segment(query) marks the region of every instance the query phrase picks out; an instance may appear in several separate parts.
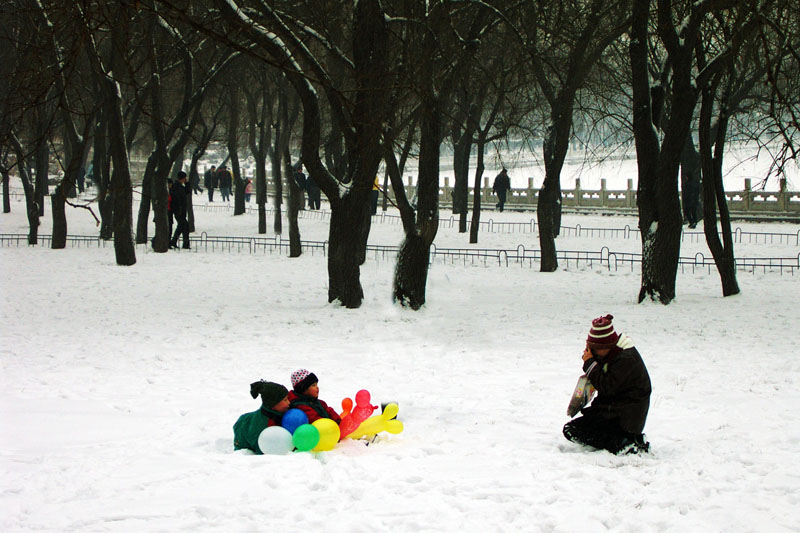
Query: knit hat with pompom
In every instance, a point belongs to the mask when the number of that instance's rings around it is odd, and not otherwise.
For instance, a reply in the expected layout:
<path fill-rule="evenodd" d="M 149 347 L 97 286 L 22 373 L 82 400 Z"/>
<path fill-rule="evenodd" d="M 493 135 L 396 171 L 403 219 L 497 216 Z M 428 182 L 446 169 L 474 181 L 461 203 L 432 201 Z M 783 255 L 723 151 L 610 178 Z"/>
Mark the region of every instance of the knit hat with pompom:
<path fill-rule="evenodd" d="M 260 395 L 262 399 L 262 406 L 266 408 L 271 409 L 288 395 L 288 391 L 286 387 L 277 383 L 261 380 L 250 385 L 250 394 L 255 399 Z"/>
<path fill-rule="evenodd" d="M 612 322 L 613 317 L 611 314 L 594 319 L 592 322 L 592 326 L 587 338 L 587 347 L 596 349 L 611 348 L 615 346 L 619 338 L 618 334 L 615 331 Z"/>

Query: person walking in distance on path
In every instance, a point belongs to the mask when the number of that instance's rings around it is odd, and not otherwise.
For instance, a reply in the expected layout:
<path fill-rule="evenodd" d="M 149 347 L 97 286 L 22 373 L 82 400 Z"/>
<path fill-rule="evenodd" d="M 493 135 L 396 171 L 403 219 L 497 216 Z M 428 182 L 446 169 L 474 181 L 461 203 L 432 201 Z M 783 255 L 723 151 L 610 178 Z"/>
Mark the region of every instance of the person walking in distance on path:
<path fill-rule="evenodd" d="M 170 242 L 170 248 L 177 248 L 177 242 L 179 235 L 183 236 L 182 249 L 190 249 L 189 238 L 189 228 L 187 218 L 187 206 L 188 208 L 187 195 L 192 194 L 187 184 L 187 176 L 185 172 L 180 171 L 177 176 L 177 182 L 173 184 L 170 202 L 174 216 L 177 222 L 177 226 Z"/>
<path fill-rule="evenodd" d="M 216 167 L 217 166 L 213 165 L 205 171 L 204 176 L 204 186 L 206 187 L 208 194 L 208 201 L 213 202 L 214 189 L 217 187 L 217 174 Z"/>
<path fill-rule="evenodd" d="M 507 192 L 511 189 L 510 180 L 507 173 L 507 169 L 504 167 L 496 177 L 493 184 L 493 191 L 497 196 L 499 200 L 495 207 L 501 212 L 504 210 L 504 205 L 507 198 Z"/>

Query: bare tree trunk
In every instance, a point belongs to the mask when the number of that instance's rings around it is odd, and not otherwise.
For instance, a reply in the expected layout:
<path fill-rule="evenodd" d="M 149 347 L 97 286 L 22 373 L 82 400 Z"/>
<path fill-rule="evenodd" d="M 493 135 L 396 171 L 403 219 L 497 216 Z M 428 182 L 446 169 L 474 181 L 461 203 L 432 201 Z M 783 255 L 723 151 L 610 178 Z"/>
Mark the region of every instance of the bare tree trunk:
<path fill-rule="evenodd" d="M 86 135 L 80 136 L 68 132 L 65 136 L 65 159 L 67 163 L 64 177 L 51 196 L 51 203 L 53 222 L 51 249 L 62 249 L 66 247 L 66 240 L 68 229 L 65 208 L 68 195 L 70 190 L 75 190 L 78 173 L 81 171 Z M 74 129 L 73 125 L 68 125 L 67 129 Z"/>
<path fill-rule="evenodd" d="M 142 179 L 140 201 L 137 220 L 136 240 L 136 244 L 147 244 L 148 238 L 149 217 L 152 199 L 153 182 L 153 178 L 157 165 L 157 159 L 154 151 L 148 158 L 148 159 Z M 169 243 L 169 236 L 159 247 L 166 251 Z M 154 238 L 153 246 L 156 246 Z"/>
<path fill-rule="evenodd" d="M 707 243 L 717 266 L 722 286 L 723 296 L 740 294 L 736 273 L 736 265 L 730 219 L 730 215 L 724 190 L 722 167 L 729 116 L 729 108 L 730 85 L 726 86 L 726 90 L 720 105 L 719 117 L 716 130 L 716 136 L 712 139 L 711 117 L 713 113 L 715 95 L 720 79 L 716 76 L 712 83 L 705 87 L 702 92 L 699 133 L 700 147 L 700 156 L 702 160 L 704 207 L 704 231 Z M 721 242 L 717 230 L 717 208 L 719 212 L 719 217 L 723 242 Z"/>
<path fill-rule="evenodd" d="M 560 182 L 560 176 L 569 146 L 569 138 L 572 127 L 572 120 L 574 93 L 569 89 L 565 89 L 556 101 L 551 104 L 551 122 L 543 146 L 543 150 L 545 166 L 545 177 L 537 202 L 537 220 L 539 227 L 539 240 L 541 251 L 541 272 L 555 272 L 558 267 L 555 240 L 560 231 L 562 196 Z"/>
<path fill-rule="evenodd" d="M 27 216 L 29 225 L 28 245 L 38 245 L 39 209 L 35 199 L 35 193 L 33 184 L 27 169 L 24 151 L 22 146 L 16 135 L 13 132 L 10 137 L 10 141 L 13 146 L 17 161 L 17 168 L 23 187 L 25 195 Z"/>
<path fill-rule="evenodd" d="M 271 142 L 271 131 L 270 126 L 272 115 L 272 108 L 270 95 L 267 86 L 267 76 L 257 76 L 253 78 L 262 84 L 254 91 L 249 91 L 246 86 L 242 87 L 246 97 L 248 123 L 248 140 L 250 151 L 254 159 L 255 167 L 255 201 L 258 213 L 258 234 L 266 234 L 267 230 L 266 212 L 267 192 L 267 182 L 266 163 L 268 148 Z"/>
<path fill-rule="evenodd" d="M 110 155 L 113 160 L 114 168 L 110 181 L 110 188 L 114 205 L 113 211 L 114 245 L 117 266 L 129 266 L 136 263 L 135 247 L 132 232 L 132 185 L 128 152 L 121 98 L 117 84 L 110 79 L 105 78 L 100 81 L 104 84 L 106 99 L 105 115 L 108 121 L 108 135 L 110 146 Z M 112 40 L 114 49 L 112 68 L 113 75 L 117 78 L 121 77 L 125 69 L 123 62 L 124 54 L 127 44 L 124 33 L 126 26 L 122 21 L 129 21 L 128 6 L 120 6 L 121 16 L 112 27 Z"/>
<path fill-rule="evenodd" d="M 358 235 L 358 230 L 363 221 L 363 214 L 367 200 L 365 192 L 355 194 L 351 191 L 339 202 L 333 203 L 331 207 L 331 218 L 329 230 L 329 238 L 328 275 L 329 281 L 328 302 L 338 301 L 342 305 L 348 308 L 359 308 L 363 298 L 363 291 L 360 281 L 360 256 L 362 247 Z"/>
<path fill-rule="evenodd" d="M 25 192 L 27 216 L 29 225 L 28 244 L 33 245 L 38 244 L 38 228 L 40 223 L 39 216 L 39 210 L 35 200 L 34 186 L 31 183 L 31 179 L 24 165 L 18 165 L 19 174 L 23 184 L 23 188 Z"/>
<path fill-rule="evenodd" d="M 666 42 L 673 72 L 669 119 L 663 130 L 663 140 L 660 145 L 654 126 L 650 95 L 650 75 L 648 68 L 647 32 L 650 6 L 649 0 L 634 0 L 630 52 L 632 71 L 634 133 L 639 171 L 639 188 L 638 192 L 639 224 L 642 237 L 642 275 L 639 302 L 647 298 L 667 305 L 674 300 L 679 256 L 682 221 L 677 182 L 680 160 L 697 98 L 697 90 L 691 79 L 693 41 L 696 37 L 696 29 L 686 29 L 687 39 L 679 41 L 674 28 L 669 27 L 670 13 L 661 13 L 659 31 Z M 659 9 L 671 9 L 668 3 L 659 3 Z"/>
<path fill-rule="evenodd" d="M 478 242 L 478 238 L 480 226 L 481 204 L 481 182 L 483 178 L 484 166 L 485 131 L 481 130 L 479 134 L 479 139 L 476 145 L 477 149 L 477 162 L 474 180 L 473 201 L 473 213 L 470 228 L 470 243 L 474 244 Z"/>
<path fill-rule="evenodd" d="M 302 192 L 293 179 L 293 170 L 291 164 L 291 156 L 288 145 L 288 138 L 283 150 L 283 172 L 286 177 L 287 185 L 289 189 L 289 193 L 287 213 L 289 228 L 290 257 L 299 257 L 302 253 L 301 239 L 298 220 L 298 197 Z"/>
<path fill-rule="evenodd" d="M 245 185 L 240 166 L 238 150 L 239 121 L 240 97 L 238 85 L 234 84 L 230 89 L 230 103 L 229 107 L 230 113 L 230 118 L 228 130 L 228 141 L 227 143 L 229 155 L 231 159 L 232 174 L 235 187 L 234 194 L 234 216 L 241 215 L 246 213 L 244 191 Z"/>
<path fill-rule="evenodd" d="M 96 128 L 94 138 L 93 168 L 94 180 L 96 187 L 101 221 L 100 232 L 100 239 L 109 240 L 113 237 L 113 199 L 110 186 L 110 162 L 107 150 L 107 137 L 106 133 L 108 120 L 105 113 L 102 113 Z"/>
<path fill-rule="evenodd" d="M 466 125 L 461 132 L 461 135 L 454 143 L 453 166 L 454 164 L 454 186 L 452 192 L 452 211 L 454 215 L 459 214 L 459 233 L 465 233 L 467 229 L 468 201 L 469 161 L 472 148 L 472 141 L 473 129 Z"/>
<path fill-rule="evenodd" d="M 3 201 L 3 213 L 10 213 L 11 211 L 10 201 L 9 178 L 9 172 L 4 164 L 2 170 L 2 179 Z"/>
<path fill-rule="evenodd" d="M 274 201 L 275 209 L 273 223 L 273 232 L 278 235 L 282 234 L 282 217 L 283 173 L 281 162 L 282 154 L 284 154 L 285 144 L 285 126 L 282 119 L 285 115 L 285 93 L 282 89 L 279 115 L 275 123 L 274 142 L 270 156 L 271 165 L 273 177 L 273 182 L 275 186 Z M 292 176 L 288 175 L 287 181 L 292 180 Z M 297 204 L 292 204 L 295 208 Z"/>
<path fill-rule="evenodd" d="M 44 199 L 48 194 L 49 163 L 50 153 L 48 142 L 48 124 L 49 120 L 42 108 L 44 104 L 37 106 L 35 115 L 36 119 L 36 134 L 37 138 L 35 154 L 35 169 L 36 169 L 34 190 L 35 194 L 35 200 L 39 207 L 39 216 L 44 216 L 45 212 L 44 205 Z"/>
<path fill-rule="evenodd" d="M 415 233 L 407 233 L 399 251 L 394 280 L 393 300 L 416 311 L 424 305 L 426 298 L 426 287 L 429 264 L 430 247 L 435 238 L 439 224 L 438 201 L 440 144 L 441 140 L 439 102 L 430 89 L 422 106 L 422 116 L 418 184 L 418 204 Z"/>
<path fill-rule="evenodd" d="M 684 148 L 681 154 L 680 168 L 681 194 L 684 221 L 689 223 L 690 227 L 694 227 L 700 217 L 699 209 L 700 205 L 701 183 L 701 158 L 699 153 L 695 147 L 690 133 L 686 138 Z"/>

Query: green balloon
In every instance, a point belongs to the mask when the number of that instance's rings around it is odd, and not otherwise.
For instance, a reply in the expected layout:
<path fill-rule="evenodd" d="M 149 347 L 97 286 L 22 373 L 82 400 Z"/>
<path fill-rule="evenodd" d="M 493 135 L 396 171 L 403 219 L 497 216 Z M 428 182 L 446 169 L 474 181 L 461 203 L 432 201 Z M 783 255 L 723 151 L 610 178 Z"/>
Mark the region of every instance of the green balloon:
<path fill-rule="evenodd" d="M 303 424 L 296 428 L 292 438 L 295 448 L 299 451 L 308 451 L 315 447 L 319 443 L 320 435 L 318 429 L 310 424 Z"/>

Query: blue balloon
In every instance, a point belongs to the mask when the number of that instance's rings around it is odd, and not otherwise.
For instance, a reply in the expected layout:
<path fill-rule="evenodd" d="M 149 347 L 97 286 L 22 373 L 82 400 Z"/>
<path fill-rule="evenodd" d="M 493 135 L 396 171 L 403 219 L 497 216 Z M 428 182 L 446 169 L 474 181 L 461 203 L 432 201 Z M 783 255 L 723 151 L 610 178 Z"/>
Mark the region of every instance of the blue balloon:
<path fill-rule="evenodd" d="M 301 409 L 293 408 L 286 411 L 283 415 L 281 425 L 288 431 L 293 434 L 298 427 L 308 423 L 308 417 Z"/>

